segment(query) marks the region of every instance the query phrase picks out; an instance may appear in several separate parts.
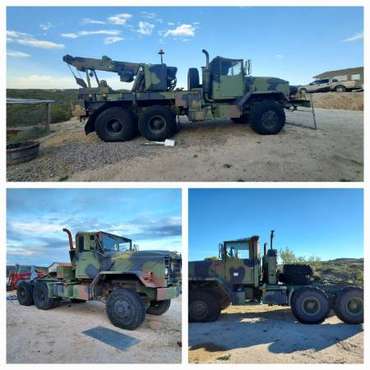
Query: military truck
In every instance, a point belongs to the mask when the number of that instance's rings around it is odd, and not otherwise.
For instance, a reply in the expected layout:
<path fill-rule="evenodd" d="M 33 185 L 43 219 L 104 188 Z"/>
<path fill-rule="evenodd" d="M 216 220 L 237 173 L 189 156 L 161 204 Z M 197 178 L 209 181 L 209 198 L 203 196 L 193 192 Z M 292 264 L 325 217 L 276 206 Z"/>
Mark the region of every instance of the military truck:
<path fill-rule="evenodd" d="M 171 300 L 179 295 L 181 278 L 181 258 L 179 253 L 159 250 L 147 251 L 138 251 L 131 239 L 101 231 L 95 232 L 78 232 L 75 237 L 75 246 L 74 246 L 71 232 L 67 229 L 62 230 L 68 234 L 70 263 L 59 264 L 56 271 L 30 281 L 19 282 L 17 289 L 17 295 L 19 303 L 26 306 L 34 304 L 38 308 L 44 310 L 54 308 L 61 302 L 67 300 L 76 303 L 92 300 L 100 300 L 106 302 L 106 312 L 112 324 L 123 329 L 134 330 L 143 323 L 146 313 L 154 315 L 162 315 L 169 309 Z"/>
<path fill-rule="evenodd" d="M 189 68 L 187 79 L 188 85 L 187 90 L 176 89 L 177 68 L 165 65 L 162 60 L 160 64 L 133 63 L 112 60 L 105 56 L 101 59 L 77 57 L 66 55 L 62 58 L 69 66 L 79 86 L 80 119 L 86 120 L 85 133 L 95 132 L 103 141 L 125 141 L 133 138 L 139 133 L 147 139 L 156 141 L 165 140 L 179 131 L 180 127 L 177 117 L 184 115 L 191 121 L 199 121 L 225 119 L 238 123 L 249 123 L 256 133 L 267 135 L 279 133 L 285 123 L 285 109 L 296 109 L 297 105 L 309 106 L 309 101 L 291 98 L 289 82 L 276 77 L 254 77 L 250 75 L 251 65 L 250 60 L 224 58 L 219 56 L 210 61 L 208 52 L 203 49 L 206 59 L 205 65 L 202 69 L 202 82 L 197 68 Z M 133 83 L 131 91 L 114 91 L 105 80 L 99 80 L 96 71 L 101 71 L 117 73 L 123 82 Z M 72 67 L 86 75 L 85 79 L 75 74 Z"/>
<path fill-rule="evenodd" d="M 324 282 L 314 276 L 313 270 L 309 265 L 299 264 L 285 264 L 278 270 L 277 250 L 272 248 L 273 230 L 270 237 L 270 249 L 265 242 L 262 260 L 260 256 L 258 236 L 222 242 L 219 247 L 219 258 L 200 261 L 189 262 L 189 322 L 207 322 L 217 320 L 221 311 L 231 305 L 243 305 L 253 302 L 257 302 L 271 305 L 290 306 L 293 314 L 299 322 L 307 324 L 317 324 L 324 321 L 332 309 L 343 322 L 351 324 L 358 324 L 363 322 L 363 291 L 360 287 Z"/>

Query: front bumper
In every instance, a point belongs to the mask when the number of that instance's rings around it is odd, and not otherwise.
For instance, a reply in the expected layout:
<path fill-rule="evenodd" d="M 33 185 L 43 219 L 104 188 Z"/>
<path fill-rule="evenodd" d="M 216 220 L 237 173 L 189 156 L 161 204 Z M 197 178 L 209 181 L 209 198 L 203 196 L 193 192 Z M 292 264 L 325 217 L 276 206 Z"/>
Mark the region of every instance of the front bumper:
<path fill-rule="evenodd" d="M 173 287 L 163 288 L 159 288 L 157 289 L 156 300 L 158 301 L 176 298 L 180 294 L 180 290 L 179 286 L 175 286 Z"/>

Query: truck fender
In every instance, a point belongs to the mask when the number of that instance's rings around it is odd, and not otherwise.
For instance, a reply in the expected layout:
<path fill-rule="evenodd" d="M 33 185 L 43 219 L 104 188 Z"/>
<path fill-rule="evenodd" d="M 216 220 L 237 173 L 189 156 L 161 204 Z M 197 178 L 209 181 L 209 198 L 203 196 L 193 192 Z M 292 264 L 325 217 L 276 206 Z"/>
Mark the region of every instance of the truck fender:
<path fill-rule="evenodd" d="M 280 91 L 274 91 L 270 90 L 272 91 L 256 91 L 248 92 L 238 100 L 237 104 L 241 110 L 242 111 L 246 104 L 252 101 L 256 100 L 260 100 L 271 99 L 283 103 L 284 105 L 288 103 L 288 100 L 286 96 Z"/>

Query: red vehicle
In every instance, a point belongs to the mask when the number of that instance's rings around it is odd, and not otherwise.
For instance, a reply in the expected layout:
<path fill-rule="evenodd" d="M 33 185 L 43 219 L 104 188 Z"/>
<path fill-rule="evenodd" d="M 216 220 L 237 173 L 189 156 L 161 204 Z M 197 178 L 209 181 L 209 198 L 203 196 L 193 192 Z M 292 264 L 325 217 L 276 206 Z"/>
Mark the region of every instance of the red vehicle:
<path fill-rule="evenodd" d="M 31 276 L 32 266 L 20 265 L 16 265 L 16 267 L 15 271 L 10 271 L 7 282 L 7 291 L 15 290 L 17 287 L 18 282 L 24 280 L 30 280 Z M 47 269 L 40 267 L 34 267 L 38 277 L 41 277 L 47 274 Z"/>

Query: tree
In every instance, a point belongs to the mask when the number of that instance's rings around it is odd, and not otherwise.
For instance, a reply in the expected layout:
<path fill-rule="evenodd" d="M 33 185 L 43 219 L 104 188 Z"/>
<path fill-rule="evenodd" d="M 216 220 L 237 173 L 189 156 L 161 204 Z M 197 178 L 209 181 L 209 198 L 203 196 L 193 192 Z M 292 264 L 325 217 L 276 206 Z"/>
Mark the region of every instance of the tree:
<path fill-rule="evenodd" d="M 287 247 L 284 249 L 280 249 L 279 254 L 280 254 L 280 258 L 282 262 L 282 264 L 290 264 L 297 263 L 297 258 L 292 250 L 291 250 Z"/>

